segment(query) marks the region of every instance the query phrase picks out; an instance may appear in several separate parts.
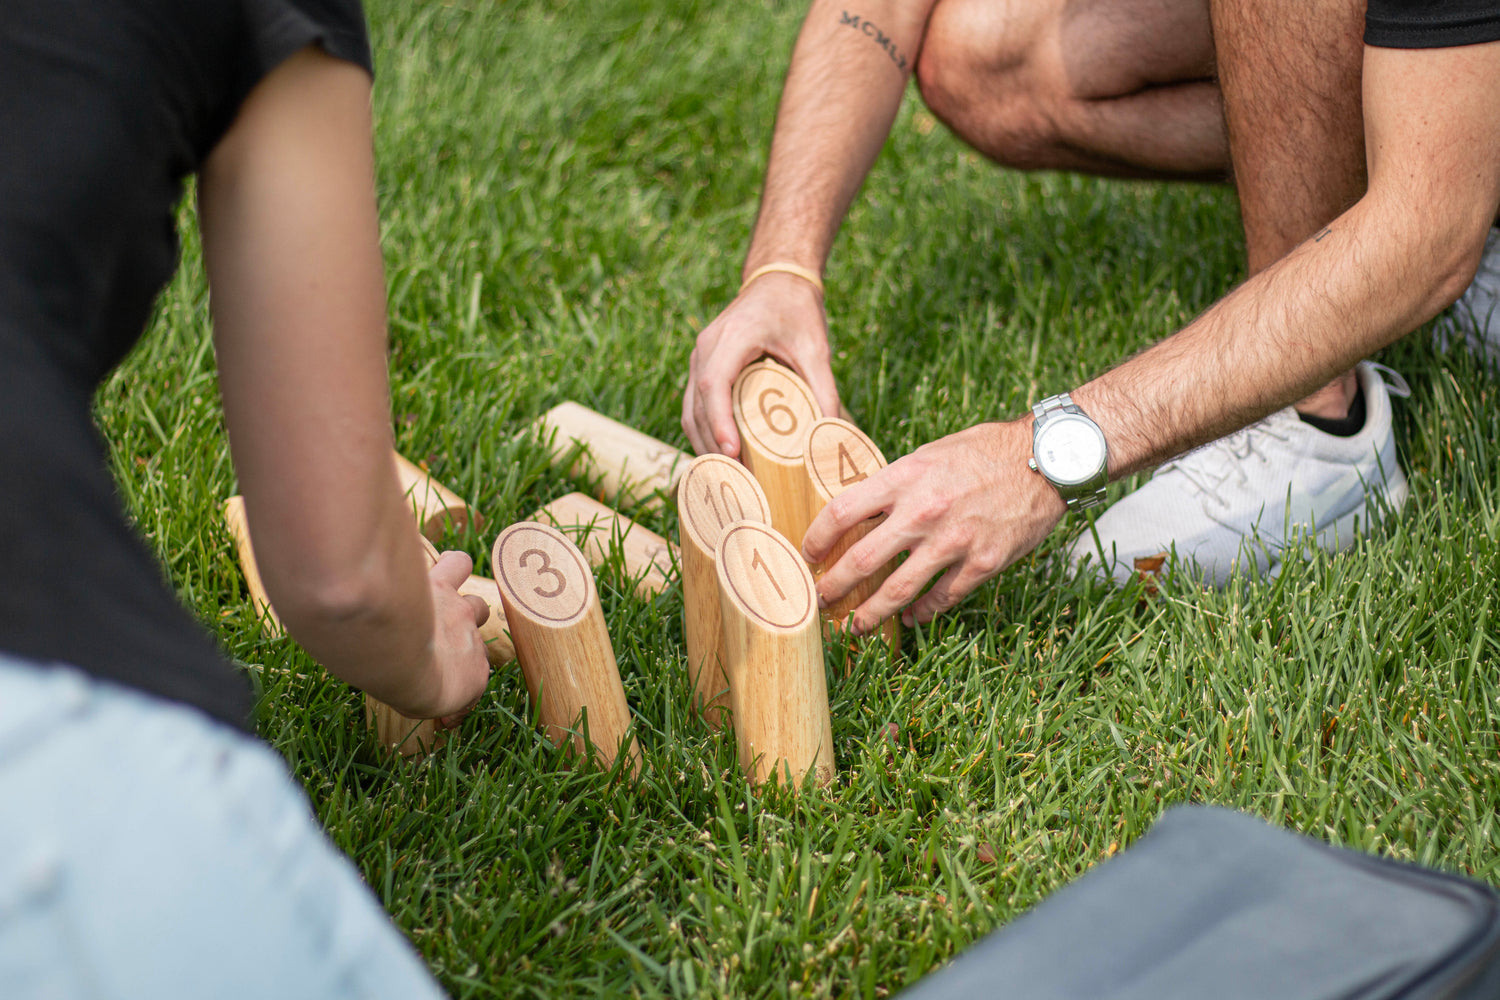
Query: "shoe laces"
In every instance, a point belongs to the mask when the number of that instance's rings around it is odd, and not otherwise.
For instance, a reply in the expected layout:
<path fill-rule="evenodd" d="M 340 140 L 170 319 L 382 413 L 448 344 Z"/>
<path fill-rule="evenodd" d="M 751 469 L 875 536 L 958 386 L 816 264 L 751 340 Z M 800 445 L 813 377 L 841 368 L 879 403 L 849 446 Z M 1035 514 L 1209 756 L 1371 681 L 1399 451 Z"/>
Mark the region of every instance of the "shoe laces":
<path fill-rule="evenodd" d="M 1274 415 L 1202 446 L 1162 465 L 1155 475 L 1177 471 L 1200 491 L 1225 508 L 1229 505 L 1220 490 L 1232 480 L 1240 487 L 1248 485 L 1247 461 L 1254 456 L 1263 464 L 1271 460 L 1263 448 L 1271 440 L 1286 442 L 1291 436 L 1280 428 L 1282 413 Z"/>

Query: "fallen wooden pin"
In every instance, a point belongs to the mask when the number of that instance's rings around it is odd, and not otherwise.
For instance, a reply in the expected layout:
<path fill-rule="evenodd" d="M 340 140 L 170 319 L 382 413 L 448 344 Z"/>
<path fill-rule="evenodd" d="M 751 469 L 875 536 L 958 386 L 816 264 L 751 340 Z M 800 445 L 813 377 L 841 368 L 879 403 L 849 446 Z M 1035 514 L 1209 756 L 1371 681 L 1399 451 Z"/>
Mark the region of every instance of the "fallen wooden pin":
<path fill-rule="evenodd" d="M 540 439 L 549 444 L 554 466 L 563 466 L 571 478 L 598 481 L 603 498 L 621 508 L 642 505 L 651 510 L 661 505 L 661 495 L 670 493 L 678 476 L 692 457 L 659 440 L 574 402 L 560 403 L 539 418 L 534 427 Z"/>

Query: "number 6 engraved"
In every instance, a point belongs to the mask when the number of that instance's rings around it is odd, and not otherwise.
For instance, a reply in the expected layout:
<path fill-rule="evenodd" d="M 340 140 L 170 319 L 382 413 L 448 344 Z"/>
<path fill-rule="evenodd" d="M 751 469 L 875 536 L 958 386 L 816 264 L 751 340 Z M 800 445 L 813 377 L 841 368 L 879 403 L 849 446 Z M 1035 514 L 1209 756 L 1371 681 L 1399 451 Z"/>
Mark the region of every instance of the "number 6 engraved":
<path fill-rule="evenodd" d="M 566 578 L 563 573 L 552 566 L 546 552 L 538 548 L 532 548 L 523 552 L 518 559 L 518 565 L 522 568 L 526 568 L 530 556 L 535 555 L 541 559 L 541 564 L 537 571 L 538 575 L 547 574 L 556 578 L 557 582 L 556 588 L 550 591 L 545 591 L 540 586 L 533 588 L 536 594 L 545 599 L 550 599 L 558 596 L 566 589 Z"/>
<path fill-rule="evenodd" d="M 768 396 L 774 395 L 778 398 L 784 399 L 785 395 L 781 390 L 771 387 L 763 390 L 758 397 L 758 405 L 761 414 L 766 420 L 769 427 L 774 433 L 784 436 L 793 434 L 796 430 L 798 425 L 796 415 L 790 407 L 783 403 L 776 403 L 768 406 L 766 401 Z M 778 411 L 785 414 L 789 422 L 788 426 L 784 428 L 778 427 L 773 417 Z"/>
<path fill-rule="evenodd" d="M 768 579 L 772 584 L 781 600 L 785 601 L 787 597 L 771 572 L 768 565 L 763 561 L 758 548 L 752 549 L 753 555 L 751 567 L 753 569 L 758 566 L 763 569 Z"/>

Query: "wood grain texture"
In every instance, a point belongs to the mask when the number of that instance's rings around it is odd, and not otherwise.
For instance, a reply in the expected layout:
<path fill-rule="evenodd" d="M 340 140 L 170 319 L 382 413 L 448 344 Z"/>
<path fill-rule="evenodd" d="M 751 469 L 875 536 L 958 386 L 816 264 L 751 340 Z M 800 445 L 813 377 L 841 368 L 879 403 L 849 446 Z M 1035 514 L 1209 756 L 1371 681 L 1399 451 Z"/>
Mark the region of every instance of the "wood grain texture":
<path fill-rule="evenodd" d="M 251 599 L 252 606 L 268 634 L 284 635 L 285 631 L 270 601 L 259 573 L 251 539 L 243 497 L 235 494 L 224 502 L 224 516 L 226 525 L 234 543 L 238 559 Z"/>
<path fill-rule="evenodd" d="M 770 525 L 770 507 L 763 489 L 744 466 L 722 455 L 710 454 L 694 458 L 678 482 L 677 497 L 684 608 L 684 627 L 689 676 L 694 692 L 694 703 L 711 728 L 720 729 L 729 722 L 731 710 L 728 679 L 724 671 L 723 635 L 716 561 L 717 545 L 727 525 L 744 519 Z"/>
<path fill-rule="evenodd" d="M 743 520 L 728 527 L 720 537 L 716 558 L 732 716 L 741 766 L 755 784 L 774 777 L 788 787 L 798 788 L 809 773 L 817 784 L 830 783 L 835 773 L 821 631 L 811 574 L 796 550 L 779 533 L 763 525 Z"/>
<path fill-rule="evenodd" d="M 661 505 L 661 495 L 670 495 L 677 477 L 691 459 L 689 455 L 659 440 L 570 400 L 554 407 L 537 420 L 536 430 L 540 439 L 550 442 L 554 467 L 566 465 L 569 477 L 598 480 L 603 499 L 623 508 L 643 505 L 651 510 Z"/>
<path fill-rule="evenodd" d="M 420 467 L 398 453 L 393 452 L 400 487 L 423 535 L 433 542 L 439 541 L 450 524 L 458 532 L 472 526 L 476 532 L 482 527 L 482 518 L 470 505 Z"/>
<path fill-rule="evenodd" d="M 808 430 L 823 415 L 808 385 L 791 370 L 768 358 L 743 369 L 732 388 L 732 412 L 741 437 L 741 459 L 762 487 L 771 505 L 771 524 L 798 549 L 812 519 L 810 491 L 802 458 Z"/>
<path fill-rule="evenodd" d="M 635 592 L 642 597 L 654 596 L 666 588 L 673 572 L 673 552 L 671 544 L 665 539 L 622 514 L 584 494 L 575 492 L 557 498 L 535 512 L 530 520 L 558 527 L 580 547 L 592 567 L 597 569 L 608 560 L 614 545 L 618 542 L 626 573 L 636 583 Z"/>
<path fill-rule="evenodd" d="M 604 767 L 612 766 L 623 747 L 631 774 L 639 773 L 640 751 L 630 730 L 631 716 L 590 569 L 583 553 L 558 529 L 535 522 L 521 522 L 508 527 L 494 543 L 492 560 L 511 635 L 533 704 L 549 739 L 557 746 L 571 739 L 574 750 L 587 756 L 592 748 Z"/>
<path fill-rule="evenodd" d="M 824 418 L 815 422 L 809 431 L 804 453 L 805 470 L 811 487 L 812 513 L 814 517 L 836 496 L 864 480 L 887 464 L 879 448 L 853 424 L 839 418 Z M 823 610 L 823 618 L 830 631 L 844 627 L 850 614 L 875 593 L 895 568 L 893 559 L 866 578 L 842 599 Z M 851 548 L 882 522 L 884 514 L 853 526 L 839 539 L 823 562 L 811 568 L 816 581 Z M 893 651 L 899 646 L 899 620 L 893 616 L 881 625 L 881 633 Z"/>

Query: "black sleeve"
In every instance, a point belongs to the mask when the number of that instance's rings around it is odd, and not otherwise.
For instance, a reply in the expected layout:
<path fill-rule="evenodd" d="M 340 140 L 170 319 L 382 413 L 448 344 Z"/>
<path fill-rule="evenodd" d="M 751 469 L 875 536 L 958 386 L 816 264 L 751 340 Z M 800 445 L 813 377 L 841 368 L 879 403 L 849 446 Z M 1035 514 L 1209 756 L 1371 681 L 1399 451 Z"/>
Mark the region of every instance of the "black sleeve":
<path fill-rule="evenodd" d="M 1369 46 L 1393 48 L 1429 48 L 1472 45 L 1500 39 L 1500 3 L 1495 0 L 1369 0 L 1364 41 Z"/>
<path fill-rule="evenodd" d="M 250 34 L 250 60 L 247 68 L 254 79 L 249 82 L 251 87 L 292 54 L 311 44 L 317 44 L 331 56 L 354 63 L 374 74 L 370 45 L 360 0 L 243 0 Z"/>
<path fill-rule="evenodd" d="M 373 58 L 361 0 L 240 0 L 234 67 L 228 92 L 214 103 L 205 131 L 196 142 L 199 162 L 220 139 L 236 117 L 243 102 L 256 85 L 290 56 L 310 45 L 317 45 L 330 56 L 355 64 L 373 75 Z"/>

